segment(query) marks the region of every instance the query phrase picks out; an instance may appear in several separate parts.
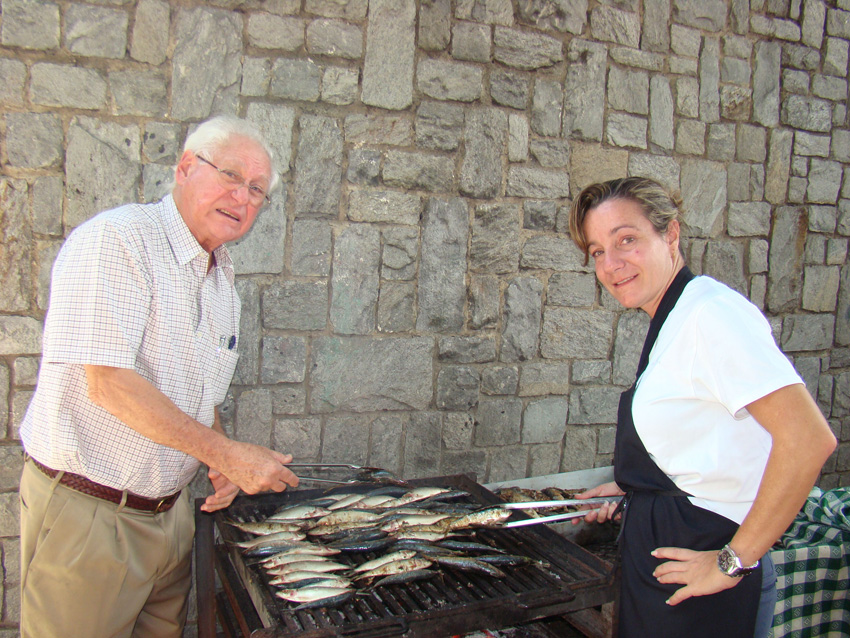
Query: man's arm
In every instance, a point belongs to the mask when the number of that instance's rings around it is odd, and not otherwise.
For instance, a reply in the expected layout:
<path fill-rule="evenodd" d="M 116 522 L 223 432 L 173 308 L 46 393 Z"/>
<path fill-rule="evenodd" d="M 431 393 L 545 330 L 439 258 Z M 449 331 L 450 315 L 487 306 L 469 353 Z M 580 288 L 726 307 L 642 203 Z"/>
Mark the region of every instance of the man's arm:
<path fill-rule="evenodd" d="M 283 491 L 288 486 L 297 486 L 299 480 L 285 465 L 292 457 L 261 446 L 233 440 L 224 435 L 221 426 L 209 428 L 184 413 L 165 395 L 133 370 L 105 366 L 85 365 L 89 399 L 139 433 L 155 442 L 181 451 L 197 459 L 222 475 L 240 489 L 250 494 L 266 491 Z M 217 490 L 216 480 L 212 479 Z"/>

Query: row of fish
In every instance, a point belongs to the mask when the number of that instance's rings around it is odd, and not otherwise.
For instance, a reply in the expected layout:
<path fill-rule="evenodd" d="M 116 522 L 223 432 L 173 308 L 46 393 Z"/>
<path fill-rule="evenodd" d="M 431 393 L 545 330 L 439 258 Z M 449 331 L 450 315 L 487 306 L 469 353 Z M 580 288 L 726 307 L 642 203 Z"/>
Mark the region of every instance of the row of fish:
<path fill-rule="evenodd" d="M 511 511 L 497 506 L 489 507 L 456 502 L 465 492 L 436 487 L 409 488 L 397 486 L 387 486 L 364 493 L 343 492 L 281 508 L 260 522 L 230 522 L 234 527 L 256 536 L 251 540 L 235 543 L 245 557 L 256 559 L 280 598 L 300 604 L 298 608 L 337 605 L 381 585 L 404 583 L 437 576 L 439 567 L 470 571 L 498 578 L 505 575 L 501 568 L 531 562 L 529 558 L 505 554 L 502 550 L 462 537 L 475 528 L 497 526 L 511 515 Z M 340 554 L 372 552 L 376 557 L 357 566 L 341 561 Z"/>

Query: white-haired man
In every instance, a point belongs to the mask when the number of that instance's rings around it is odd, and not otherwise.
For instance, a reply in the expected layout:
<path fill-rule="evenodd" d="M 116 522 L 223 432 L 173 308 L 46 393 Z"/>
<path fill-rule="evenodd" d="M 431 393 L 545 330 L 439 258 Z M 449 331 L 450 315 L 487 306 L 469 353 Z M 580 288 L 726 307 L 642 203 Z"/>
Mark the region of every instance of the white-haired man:
<path fill-rule="evenodd" d="M 20 429 L 27 456 L 21 481 L 21 633 L 24 638 L 74 637 L 181 637 L 187 608 L 195 520 L 185 487 L 204 463 L 214 490 L 201 508 L 209 512 L 227 507 L 239 492 L 281 491 L 299 482 L 286 466 L 292 457 L 266 448 L 229 439 L 220 424 L 217 406 L 224 400 L 238 359 L 240 304 L 235 288 L 232 262 L 224 244 L 246 234 L 278 181 L 272 152 L 250 122 L 223 115 L 203 123 L 188 138 L 176 169 L 172 193 L 157 203 L 127 205 L 101 213 L 76 229 L 67 239 L 54 264 L 38 385 Z"/>

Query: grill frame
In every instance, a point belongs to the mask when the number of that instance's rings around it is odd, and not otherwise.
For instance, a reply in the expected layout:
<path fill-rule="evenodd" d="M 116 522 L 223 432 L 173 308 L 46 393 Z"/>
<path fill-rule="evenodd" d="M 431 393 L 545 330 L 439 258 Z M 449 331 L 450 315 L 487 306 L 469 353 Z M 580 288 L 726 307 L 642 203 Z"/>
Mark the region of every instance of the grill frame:
<path fill-rule="evenodd" d="M 379 596 L 359 597 L 335 610 L 286 611 L 288 604 L 274 597 L 259 571 L 248 568 L 236 551 L 215 543 L 215 528 L 224 539 L 239 540 L 250 537 L 225 524 L 226 513 L 206 514 L 197 511 L 196 554 L 199 637 L 215 637 L 215 614 L 224 622 L 224 606 L 233 614 L 227 623 L 237 626 L 242 635 L 260 638 L 324 638 L 332 636 L 349 636 L 359 638 L 420 637 L 457 634 L 483 629 L 496 629 L 598 606 L 614 599 L 615 575 L 612 565 L 542 525 L 503 530 L 480 530 L 476 533 L 510 552 L 545 560 L 551 564 L 551 571 L 561 576 L 560 581 L 535 568 L 506 569 L 510 579 L 498 579 L 441 569 L 444 585 L 435 580 L 377 589 Z M 286 493 L 239 497 L 230 508 L 237 517 L 267 514 L 284 504 L 292 504 L 320 495 L 323 490 L 299 490 Z M 464 474 L 409 481 L 414 486 L 424 485 L 456 488 L 470 493 L 473 501 L 485 505 L 502 503 L 497 496 Z M 214 579 L 217 572 L 223 590 L 216 601 Z M 365 491 L 375 486 L 346 486 Z M 351 562 L 367 560 L 372 554 Z"/>

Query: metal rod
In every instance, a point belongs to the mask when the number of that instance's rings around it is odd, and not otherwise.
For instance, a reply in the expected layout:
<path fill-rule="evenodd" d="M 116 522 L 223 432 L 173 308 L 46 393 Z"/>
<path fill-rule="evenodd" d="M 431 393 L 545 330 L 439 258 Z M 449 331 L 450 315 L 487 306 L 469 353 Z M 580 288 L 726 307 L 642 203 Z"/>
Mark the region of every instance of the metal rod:
<path fill-rule="evenodd" d="M 500 526 L 504 528 L 510 528 L 526 526 L 559 521 L 582 517 L 595 510 L 584 510 L 576 512 L 572 512 L 564 514 L 560 514 L 544 517 L 526 519 L 510 522 Z"/>
<path fill-rule="evenodd" d="M 289 468 L 343 468 L 355 470 L 360 470 L 365 468 L 363 466 L 341 463 L 290 463 L 285 465 Z"/>
<path fill-rule="evenodd" d="M 585 505 L 597 505 L 609 503 L 618 503 L 623 497 L 594 497 L 596 498 L 540 501 L 533 501 L 513 502 L 500 505 L 506 509 L 534 509 L 554 507 L 576 506 Z"/>

